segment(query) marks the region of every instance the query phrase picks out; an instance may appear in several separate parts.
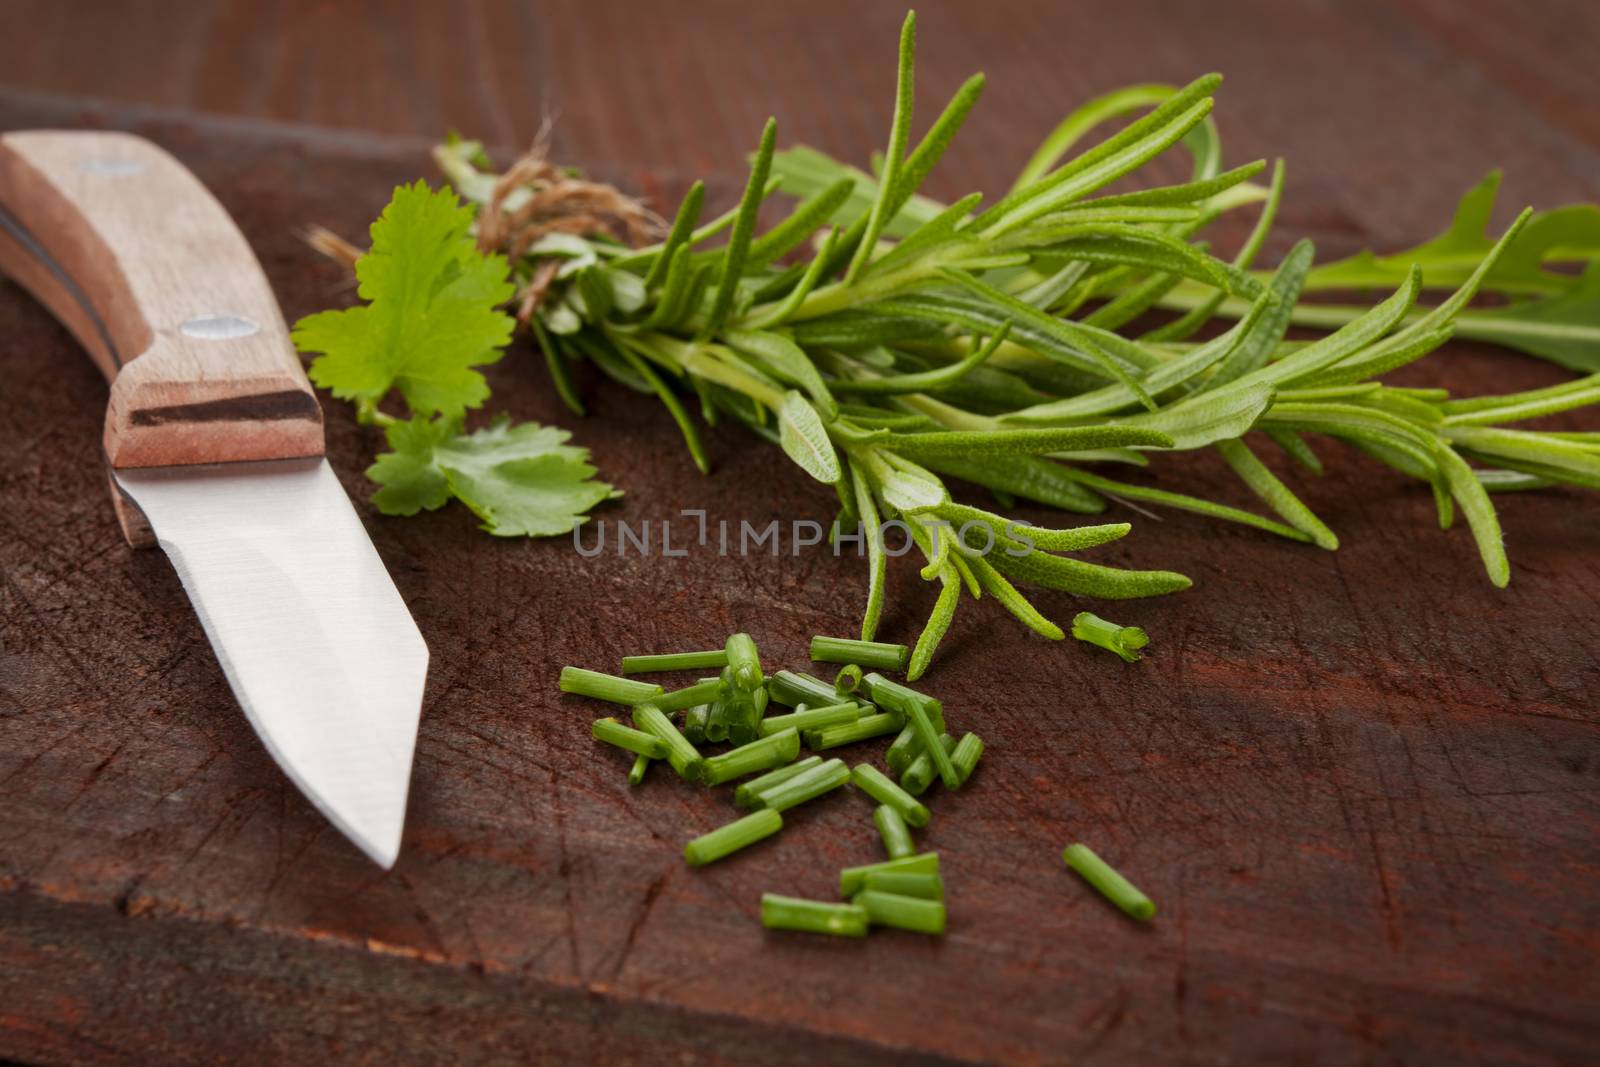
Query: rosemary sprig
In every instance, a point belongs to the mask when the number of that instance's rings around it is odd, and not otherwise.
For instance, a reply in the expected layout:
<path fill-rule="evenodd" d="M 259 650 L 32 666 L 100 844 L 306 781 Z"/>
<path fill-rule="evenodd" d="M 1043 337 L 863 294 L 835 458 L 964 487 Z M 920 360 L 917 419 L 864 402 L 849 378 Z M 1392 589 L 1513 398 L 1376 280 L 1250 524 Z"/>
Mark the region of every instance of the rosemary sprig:
<path fill-rule="evenodd" d="M 1272 273 L 1249 270 L 1273 222 L 1284 182 L 1280 163 L 1265 187 L 1252 182 L 1265 162 L 1225 170 L 1211 108 L 1220 77 L 1209 74 L 1180 89 L 1142 85 L 1089 102 L 1049 136 L 1006 195 L 982 211 L 977 193 L 946 207 L 917 193 L 981 95 L 982 75 L 965 83 L 916 147 L 910 148 L 916 19 L 908 15 L 902 33 L 893 128 L 878 178 L 803 147 L 777 151 L 775 122 L 764 130 L 740 204 L 714 222 L 699 224 L 704 188 L 694 185 L 661 243 L 631 250 L 605 235 L 550 234 L 512 256 L 532 325 L 569 404 L 579 403 L 563 372 L 567 359 L 587 358 L 628 386 L 657 394 L 670 407 L 697 464 L 707 460 L 681 396 L 692 392 L 707 419 L 726 414 L 778 442 L 804 471 L 838 491 L 840 529 L 865 524 L 870 579 L 860 638 L 873 640 L 882 614 L 886 557 L 879 522 L 905 521 L 940 594 L 908 661 L 910 679 L 924 672 L 961 599 L 988 594 L 1032 629 L 1055 640 L 1065 636 L 1013 582 L 1105 599 L 1159 595 L 1189 586 L 1183 574 L 1108 568 L 1065 556 L 1128 533 L 1128 524 L 1045 531 L 951 501 L 946 475 L 1070 512 L 1093 513 L 1119 498 L 1186 509 L 1333 549 L 1339 538 L 1241 439 L 1258 429 L 1310 469 L 1322 467 L 1306 435 L 1339 437 L 1431 487 L 1445 527 L 1459 506 L 1496 586 L 1510 579 L 1490 492 L 1564 484 L 1600 488 L 1600 447 L 1591 436 L 1508 430 L 1499 425 L 1600 400 L 1594 380 L 1530 394 L 1452 401 L 1445 392 L 1390 389 L 1379 376 L 1426 356 L 1456 333 L 1507 341 L 1571 366 L 1600 367 L 1600 266 L 1579 277 L 1546 271 L 1550 262 L 1600 255 L 1581 210 L 1522 215 L 1495 241 L 1482 236 L 1494 182 L 1472 191 L 1447 237 L 1393 258 L 1362 257 L 1316 268 L 1311 244 L 1301 241 Z M 1154 453 L 1214 447 L 1277 519 L 1164 489 L 1131 485 L 1086 468 L 1103 461 L 1146 465 Z M 480 145 L 457 140 L 436 153 L 458 190 L 490 212 L 515 209 L 501 178 L 482 170 Z M 1108 195 L 1106 189 L 1179 143 L 1194 157 L 1190 181 Z M 1231 261 L 1216 258 L 1196 236 L 1220 214 L 1261 204 L 1255 229 Z M 1393 294 L 1371 308 L 1297 304 L 1302 290 L 1382 286 Z M 803 198 L 786 220 L 758 236 L 756 214 L 775 189 Z M 1128 126 L 1069 159 L 1066 152 L 1105 119 L 1142 111 Z M 1494 311 L 1465 310 L 1480 290 L 1539 301 Z M 1123 329 L 1152 308 L 1182 313 L 1141 336 Z M 1284 340 L 1291 322 L 1334 330 L 1311 344 Z M 1237 322 L 1205 342 L 1187 341 L 1215 315 Z M 1417 305 L 1426 287 L 1446 285 L 1455 292 L 1431 309 Z M 786 266 L 780 257 L 809 243 L 809 256 Z M 950 764 L 941 741 L 930 753 L 942 771 Z M 726 245 L 702 247 L 725 229 Z"/>

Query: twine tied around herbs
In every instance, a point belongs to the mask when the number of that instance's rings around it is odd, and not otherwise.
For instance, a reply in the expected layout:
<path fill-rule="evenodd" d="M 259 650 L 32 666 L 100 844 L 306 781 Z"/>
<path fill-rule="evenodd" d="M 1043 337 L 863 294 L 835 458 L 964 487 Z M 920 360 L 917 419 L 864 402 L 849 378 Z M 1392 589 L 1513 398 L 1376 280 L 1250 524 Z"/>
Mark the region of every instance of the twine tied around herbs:
<path fill-rule="evenodd" d="M 639 200 L 606 183 L 587 180 L 548 160 L 549 128 L 543 129 L 530 148 L 496 180 L 487 203 L 480 208 L 477 218 L 477 244 L 482 251 L 503 253 L 514 266 L 545 236 L 558 233 L 584 237 L 607 236 L 635 248 L 664 235 L 666 223 Z M 536 257 L 530 274 L 518 284 L 516 318 L 525 327 L 543 303 L 564 260 L 558 256 Z M 352 270 L 365 250 L 321 226 L 312 226 L 304 237 L 313 249 Z"/>
<path fill-rule="evenodd" d="M 500 176 L 478 220 L 478 243 L 483 252 L 499 251 L 515 263 L 546 235 L 560 233 L 586 237 L 606 235 L 637 248 L 665 232 L 665 222 L 639 202 L 610 184 L 588 181 L 548 160 L 548 130 L 542 130 L 532 147 Z M 519 287 L 517 317 L 525 326 L 540 307 L 563 261 L 552 257 L 538 260 L 529 279 Z M 511 208 L 508 201 L 523 196 L 521 203 Z"/>

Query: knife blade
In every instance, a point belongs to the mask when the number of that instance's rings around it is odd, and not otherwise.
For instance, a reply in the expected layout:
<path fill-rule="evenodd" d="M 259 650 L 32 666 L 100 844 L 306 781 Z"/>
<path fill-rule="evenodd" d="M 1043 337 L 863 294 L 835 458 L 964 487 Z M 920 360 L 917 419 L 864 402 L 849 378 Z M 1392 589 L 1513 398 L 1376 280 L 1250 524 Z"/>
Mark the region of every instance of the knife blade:
<path fill-rule="evenodd" d="M 321 414 L 256 257 L 221 205 L 183 165 L 149 142 L 125 134 L 32 131 L 0 135 L 0 268 L 29 290 L 71 330 L 112 383 L 103 443 L 119 519 L 131 544 L 159 543 L 175 568 L 236 699 L 274 761 L 326 818 L 376 863 L 391 867 L 399 851 L 428 659 L 427 646 L 323 453 Z"/>

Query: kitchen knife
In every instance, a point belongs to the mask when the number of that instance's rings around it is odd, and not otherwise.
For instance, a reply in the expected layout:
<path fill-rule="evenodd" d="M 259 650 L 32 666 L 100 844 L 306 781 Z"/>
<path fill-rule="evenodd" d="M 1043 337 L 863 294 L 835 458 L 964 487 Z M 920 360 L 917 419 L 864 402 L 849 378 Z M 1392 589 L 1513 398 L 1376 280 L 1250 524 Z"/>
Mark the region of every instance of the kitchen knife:
<path fill-rule="evenodd" d="M 121 133 L 31 131 L 0 134 L 0 269 L 30 291 L 71 331 L 111 383 L 103 446 L 119 521 L 131 545 L 159 543 L 171 559 L 244 713 L 280 767 L 325 816 L 378 864 L 391 866 L 399 848 L 428 654 L 420 633 L 325 458 L 320 410 L 258 261 L 232 220 L 194 175 L 155 144 Z"/>

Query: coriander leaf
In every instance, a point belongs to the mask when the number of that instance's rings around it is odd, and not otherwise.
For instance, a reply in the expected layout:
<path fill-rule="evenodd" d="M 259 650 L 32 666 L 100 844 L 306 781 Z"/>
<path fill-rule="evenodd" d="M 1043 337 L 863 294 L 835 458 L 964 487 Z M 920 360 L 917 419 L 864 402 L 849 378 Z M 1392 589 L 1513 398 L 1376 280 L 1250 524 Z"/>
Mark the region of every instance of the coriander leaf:
<path fill-rule="evenodd" d="M 452 494 L 444 474 L 433 462 L 434 449 L 448 439 L 456 429 L 449 420 L 432 420 L 419 416 L 408 422 L 397 422 L 386 428 L 386 436 L 392 452 L 380 454 L 366 472 L 367 477 L 381 487 L 371 499 L 385 515 L 412 516 L 423 510 L 435 510 L 447 503 Z"/>
<path fill-rule="evenodd" d="M 570 436 L 567 431 L 530 422 L 514 425 L 503 415 L 488 426 L 470 434 L 461 434 L 452 419 L 420 419 L 388 427 L 387 435 L 394 452 L 381 454 L 366 474 L 381 486 L 373 500 L 385 514 L 410 515 L 442 506 L 453 495 L 484 520 L 483 529 L 498 536 L 560 536 L 587 519 L 585 513 L 600 502 L 622 495 L 608 484 L 594 479 L 595 468 L 587 462 L 588 450 L 564 444 Z"/>
<path fill-rule="evenodd" d="M 1434 239 L 1404 251 L 1380 257 L 1367 250 L 1346 259 L 1319 266 L 1308 273 L 1305 285 L 1308 290 L 1383 287 L 1400 284 L 1414 263 L 1422 266 L 1429 289 L 1457 287 L 1467 279 L 1496 242 L 1487 234 L 1502 175 L 1496 170 L 1462 195 L 1448 230 Z M 1535 214 L 1483 282 L 1485 290 L 1516 295 L 1545 295 L 1561 293 L 1572 286 L 1572 277 L 1544 270 L 1547 263 L 1590 259 L 1600 255 L 1600 207 L 1590 204 L 1574 204 Z"/>
<path fill-rule="evenodd" d="M 356 263 L 360 297 L 370 302 L 365 306 L 314 314 L 298 321 L 291 337 L 301 351 L 321 353 L 308 369 L 312 381 L 342 398 L 375 406 L 392 388 L 400 391 L 413 414 L 454 416 L 483 403 L 490 393 L 482 375 L 470 368 L 498 361 L 515 322 L 497 308 L 514 294 L 504 256 L 480 254 L 468 232 L 475 213 L 448 190 L 433 191 L 422 181 L 397 188 L 390 203 L 371 228 L 372 249 Z"/>
<path fill-rule="evenodd" d="M 1573 371 L 1600 371 L 1600 259 L 1593 261 L 1567 292 L 1538 299 L 1519 301 L 1502 307 L 1464 312 L 1458 316 L 1457 334 L 1462 337 L 1493 341 L 1543 358 Z"/>

